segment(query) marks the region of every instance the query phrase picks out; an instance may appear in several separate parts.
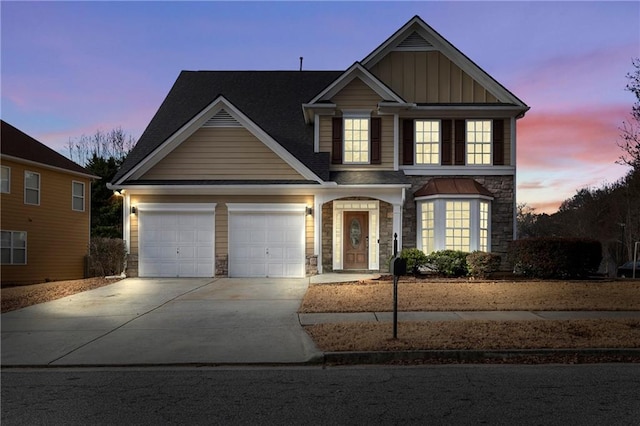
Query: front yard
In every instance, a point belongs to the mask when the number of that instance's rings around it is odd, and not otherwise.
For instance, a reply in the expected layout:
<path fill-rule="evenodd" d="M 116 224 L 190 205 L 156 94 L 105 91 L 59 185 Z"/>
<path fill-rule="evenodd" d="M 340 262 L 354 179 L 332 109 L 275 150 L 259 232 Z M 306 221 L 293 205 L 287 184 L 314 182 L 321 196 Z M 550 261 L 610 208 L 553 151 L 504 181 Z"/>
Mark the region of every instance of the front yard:
<path fill-rule="evenodd" d="M 489 350 L 512 349 L 605 348 L 640 348 L 640 320 L 634 319 L 604 320 L 554 320 L 500 321 L 472 320 L 417 322 L 399 322 L 398 339 L 392 339 L 392 323 L 346 323 L 313 325 L 304 327 L 322 351 L 369 351 L 463 349 Z M 425 281 L 408 278 L 399 281 L 398 302 L 400 311 L 486 311 L 509 310 L 594 310 L 615 311 L 640 310 L 640 281 L 489 281 L 477 282 L 457 280 Z M 299 312 L 344 312 L 393 311 L 393 286 L 391 281 L 369 281 L 355 283 L 310 285 Z"/>

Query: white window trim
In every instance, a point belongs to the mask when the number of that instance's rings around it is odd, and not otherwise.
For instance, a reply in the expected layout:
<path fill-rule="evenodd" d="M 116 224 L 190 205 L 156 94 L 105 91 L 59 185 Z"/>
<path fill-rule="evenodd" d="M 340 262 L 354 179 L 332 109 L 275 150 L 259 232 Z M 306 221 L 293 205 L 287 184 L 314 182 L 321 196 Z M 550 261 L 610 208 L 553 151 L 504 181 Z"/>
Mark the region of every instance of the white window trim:
<path fill-rule="evenodd" d="M 77 181 L 73 180 L 75 181 L 72 181 L 72 206 L 71 206 L 73 211 L 83 212 L 86 210 L 86 206 L 85 199 L 86 199 L 85 192 L 85 187 L 86 187 L 84 182 Z M 74 184 L 78 184 L 82 185 L 82 196 L 79 196 L 75 195 L 74 190 Z M 82 199 L 82 209 L 75 209 L 74 206 L 74 201 L 77 197 Z"/>
<path fill-rule="evenodd" d="M 1 263 L 4 265 L 15 265 L 22 266 L 27 265 L 28 261 L 28 235 L 27 231 L 2 230 L 2 232 L 9 232 L 11 236 L 11 243 L 10 247 L 3 247 L 10 249 L 10 263 Z M 25 259 L 24 263 L 14 263 L 13 261 L 14 253 L 14 249 L 22 249 L 22 247 L 14 247 L 13 242 L 13 235 L 16 233 L 24 233 L 25 237 L 25 245 L 24 249 L 25 253 Z"/>
<path fill-rule="evenodd" d="M 344 110 L 342 114 L 343 127 L 342 132 L 342 165 L 364 165 L 371 164 L 371 110 Z M 367 135 L 368 133 L 367 147 L 368 161 L 364 162 L 346 162 L 346 125 L 345 121 L 348 119 L 367 119 Z"/>
<path fill-rule="evenodd" d="M 377 270 L 380 268 L 379 261 L 379 220 L 380 216 L 379 211 L 379 200 L 335 200 L 333 204 L 333 270 L 343 270 L 343 213 L 346 211 L 369 211 L 368 219 L 369 233 L 368 231 L 369 245 L 368 257 L 369 259 L 369 270 Z"/>
<path fill-rule="evenodd" d="M 414 136 L 413 134 L 414 142 L 414 164 L 418 166 L 440 166 L 442 159 L 442 119 L 432 119 L 422 118 L 420 119 L 414 119 Z M 417 128 L 416 124 L 418 121 L 429 122 L 439 122 L 438 141 L 438 159 L 437 163 L 418 163 L 418 152 L 417 148 L 418 144 L 417 139 Z"/>
<path fill-rule="evenodd" d="M 7 185 L 7 190 L 5 191 L 3 191 L 1 185 L 0 186 L 0 192 L 3 193 L 10 194 L 11 192 L 11 167 L 7 166 L 1 166 L 1 169 L 7 171 L 7 181 L 6 179 Z"/>
<path fill-rule="evenodd" d="M 41 202 L 41 192 L 42 182 L 40 173 L 34 172 L 27 170 L 25 170 L 24 175 L 24 204 L 28 205 L 32 205 L 39 206 Z M 37 189 L 33 188 L 27 188 L 27 173 L 31 173 L 38 176 L 38 187 Z M 27 189 L 32 190 L 37 190 L 37 192 L 38 198 L 37 203 L 31 203 L 27 202 Z"/>
<path fill-rule="evenodd" d="M 493 166 L 493 120 L 489 119 L 481 118 L 477 118 L 475 119 L 466 119 L 464 133 L 465 131 L 465 165 L 476 167 L 488 167 Z M 490 139 L 488 143 L 489 147 L 489 163 L 478 163 L 470 164 L 468 161 L 469 151 L 468 130 L 468 122 L 484 122 L 489 122 L 490 134 Z M 477 144 L 477 141 L 472 143 Z"/>
<path fill-rule="evenodd" d="M 424 249 L 422 241 L 422 229 L 421 204 L 424 202 L 434 202 L 435 239 L 434 246 L 434 251 L 446 250 L 446 201 L 468 201 L 471 203 L 470 208 L 470 252 L 480 250 L 480 202 L 488 202 L 487 246 L 487 252 L 491 252 L 491 229 L 492 225 L 491 216 L 492 209 L 491 202 L 492 198 L 480 195 L 473 195 L 467 196 L 442 194 L 436 196 L 422 197 L 416 198 L 416 211 L 418 215 L 416 219 L 416 247 L 421 250 Z"/>

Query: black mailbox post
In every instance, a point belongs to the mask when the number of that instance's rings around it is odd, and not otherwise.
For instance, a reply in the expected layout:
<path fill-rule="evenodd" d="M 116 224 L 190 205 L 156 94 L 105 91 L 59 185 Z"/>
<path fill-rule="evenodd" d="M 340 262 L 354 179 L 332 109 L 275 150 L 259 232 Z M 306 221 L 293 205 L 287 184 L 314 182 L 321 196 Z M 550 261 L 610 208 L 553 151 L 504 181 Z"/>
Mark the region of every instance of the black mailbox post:
<path fill-rule="evenodd" d="M 397 340 L 397 315 L 398 307 L 397 309 L 398 301 L 398 283 L 400 275 L 406 275 L 406 259 L 401 258 L 397 256 L 391 259 L 390 266 L 390 271 L 393 276 L 393 284 L 394 288 L 393 293 L 393 301 L 394 305 L 393 316 L 393 338 Z"/>

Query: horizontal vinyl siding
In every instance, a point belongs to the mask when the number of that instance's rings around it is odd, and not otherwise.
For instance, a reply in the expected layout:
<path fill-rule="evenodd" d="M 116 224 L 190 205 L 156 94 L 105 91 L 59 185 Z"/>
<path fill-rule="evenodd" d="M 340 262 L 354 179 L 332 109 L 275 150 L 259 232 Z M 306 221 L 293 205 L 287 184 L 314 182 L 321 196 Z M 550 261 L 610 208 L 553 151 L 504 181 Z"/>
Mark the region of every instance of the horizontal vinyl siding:
<path fill-rule="evenodd" d="M 33 166 L 27 166 L 10 161 L 2 161 L 2 165 L 11 167 L 11 186 L 9 194 L 0 194 L 1 209 L 1 229 L 11 231 L 27 231 L 27 265 L 1 265 L 1 278 L 3 283 L 22 282 L 42 282 L 46 280 L 57 280 L 80 279 L 84 277 L 84 258 L 88 251 L 90 219 L 90 183 L 88 179 Z M 24 170 L 40 173 L 40 206 L 24 205 Z M 85 212 L 80 212 L 72 210 L 72 181 L 85 183 Z"/>
<path fill-rule="evenodd" d="M 284 196 L 262 195 L 240 196 L 184 196 L 150 195 L 145 196 L 139 195 L 131 195 L 131 205 L 136 205 L 142 203 L 216 203 L 215 216 L 215 255 L 228 255 L 228 212 L 226 203 L 303 203 L 309 206 L 313 206 L 313 196 Z M 306 247 L 305 251 L 307 255 L 314 255 L 314 227 L 313 216 L 306 216 Z M 132 215 L 131 220 L 131 228 L 130 249 L 132 254 L 138 254 L 138 246 L 139 244 L 137 215 Z"/>
<path fill-rule="evenodd" d="M 345 110 L 365 110 L 371 112 L 371 117 L 377 117 L 376 112 L 378 103 L 383 100 L 379 95 L 357 77 L 330 100 L 337 105 L 339 115 Z M 394 151 L 394 142 L 393 137 L 394 133 L 392 116 L 381 116 L 382 122 L 381 147 L 381 164 L 375 165 L 367 165 L 363 167 L 375 169 L 389 169 L 393 168 Z M 319 137 L 319 146 L 320 152 L 327 152 L 331 153 L 332 147 L 332 117 L 328 116 L 320 116 Z M 348 165 L 332 165 L 330 169 L 343 169 L 351 167 Z M 362 168 L 364 165 L 355 165 L 354 167 Z"/>
<path fill-rule="evenodd" d="M 163 180 L 176 179 L 216 179 L 241 180 L 245 179 L 300 180 L 305 179 L 281 158 L 244 128 L 201 128 L 192 135 L 151 169 L 143 175 L 141 179 Z"/>
<path fill-rule="evenodd" d="M 425 103 L 497 103 L 497 99 L 456 65 L 439 52 L 435 51 L 427 52 L 392 52 L 371 68 L 372 73 L 391 88 L 408 102 Z"/>

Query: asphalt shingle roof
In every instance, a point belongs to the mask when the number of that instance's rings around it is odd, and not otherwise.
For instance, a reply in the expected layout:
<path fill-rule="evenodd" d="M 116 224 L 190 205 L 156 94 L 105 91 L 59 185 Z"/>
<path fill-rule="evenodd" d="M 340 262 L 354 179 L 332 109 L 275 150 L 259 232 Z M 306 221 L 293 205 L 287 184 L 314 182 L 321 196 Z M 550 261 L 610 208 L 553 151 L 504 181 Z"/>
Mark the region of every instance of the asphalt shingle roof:
<path fill-rule="evenodd" d="M 0 119 L 1 124 L 0 133 L 0 150 L 1 154 L 34 162 L 87 175 L 92 176 L 91 172 L 28 135 L 11 125 Z"/>
<path fill-rule="evenodd" d="M 329 176 L 329 153 L 313 153 L 313 125 L 305 124 L 302 106 L 342 74 L 343 71 L 183 71 L 181 73 L 148 126 L 114 178 L 113 183 L 118 181 L 173 134 L 221 95 L 230 102 L 299 160 L 325 181 Z"/>

